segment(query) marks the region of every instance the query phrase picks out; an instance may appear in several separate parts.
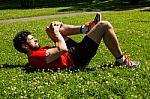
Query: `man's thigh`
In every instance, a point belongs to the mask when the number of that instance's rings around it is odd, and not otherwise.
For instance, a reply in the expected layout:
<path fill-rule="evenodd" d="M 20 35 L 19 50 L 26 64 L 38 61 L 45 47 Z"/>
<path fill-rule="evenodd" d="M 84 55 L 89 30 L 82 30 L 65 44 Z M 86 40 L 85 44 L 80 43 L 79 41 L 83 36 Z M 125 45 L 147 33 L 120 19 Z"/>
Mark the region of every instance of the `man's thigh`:
<path fill-rule="evenodd" d="M 72 48 L 70 47 L 75 47 L 78 43 L 75 41 L 68 37 L 66 38 L 69 39 L 65 41 L 68 49 Z"/>
<path fill-rule="evenodd" d="M 107 26 L 111 24 L 107 21 L 100 21 L 102 22 L 98 22 L 88 33 L 87 36 L 92 39 L 92 40 L 98 44 L 100 44 L 102 38 L 103 38 L 105 31 L 106 33 L 106 28 L 109 27 Z"/>

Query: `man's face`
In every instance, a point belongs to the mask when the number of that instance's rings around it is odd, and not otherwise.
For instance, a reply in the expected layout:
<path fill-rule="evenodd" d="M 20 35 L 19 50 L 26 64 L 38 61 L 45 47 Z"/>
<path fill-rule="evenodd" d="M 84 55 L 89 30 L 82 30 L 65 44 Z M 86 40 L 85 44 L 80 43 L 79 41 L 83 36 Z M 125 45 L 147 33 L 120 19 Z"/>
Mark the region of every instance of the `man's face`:
<path fill-rule="evenodd" d="M 30 50 L 36 50 L 40 48 L 39 43 L 38 45 L 38 40 L 31 35 L 28 35 L 27 38 L 27 45 L 28 45 Z"/>

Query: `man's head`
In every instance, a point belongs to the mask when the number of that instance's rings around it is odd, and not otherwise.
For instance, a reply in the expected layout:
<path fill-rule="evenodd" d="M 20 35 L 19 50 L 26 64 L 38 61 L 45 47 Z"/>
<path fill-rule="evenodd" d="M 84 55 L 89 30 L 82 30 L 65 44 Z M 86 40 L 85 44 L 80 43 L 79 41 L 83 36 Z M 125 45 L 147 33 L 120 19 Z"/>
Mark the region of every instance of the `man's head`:
<path fill-rule="evenodd" d="M 27 30 L 24 30 L 18 33 L 17 34 L 13 40 L 13 42 L 15 49 L 19 51 L 20 52 L 27 54 L 27 51 L 31 50 L 35 50 L 39 49 L 40 45 L 39 47 L 38 40 L 34 38 L 31 34 L 32 33 Z"/>

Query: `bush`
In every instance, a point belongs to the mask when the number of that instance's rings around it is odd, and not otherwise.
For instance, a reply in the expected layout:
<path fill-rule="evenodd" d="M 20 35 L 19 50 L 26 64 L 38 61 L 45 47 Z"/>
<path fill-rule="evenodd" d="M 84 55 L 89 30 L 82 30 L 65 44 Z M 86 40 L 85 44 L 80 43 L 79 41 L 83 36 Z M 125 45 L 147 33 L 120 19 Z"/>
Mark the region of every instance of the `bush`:
<path fill-rule="evenodd" d="M 129 0 L 130 3 L 135 4 L 139 3 L 140 0 Z"/>

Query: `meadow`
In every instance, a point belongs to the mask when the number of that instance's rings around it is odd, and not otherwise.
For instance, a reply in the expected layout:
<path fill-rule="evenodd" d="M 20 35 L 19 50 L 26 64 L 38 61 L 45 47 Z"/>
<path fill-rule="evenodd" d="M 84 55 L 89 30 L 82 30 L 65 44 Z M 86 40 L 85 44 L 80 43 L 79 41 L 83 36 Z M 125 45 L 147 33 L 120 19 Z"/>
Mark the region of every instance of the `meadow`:
<path fill-rule="evenodd" d="M 27 60 L 27 56 L 18 52 L 13 48 L 13 44 L 12 40 L 16 33 L 24 29 L 27 29 L 31 31 L 35 37 L 39 39 L 39 41 L 42 46 L 47 45 L 54 45 L 47 36 L 45 32 L 45 27 L 49 22 L 57 20 L 67 24 L 80 25 L 94 18 L 94 15 L 85 15 L 81 16 L 71 17 L 52 19 L 39 20 L 27 22 L 23 22 L 4 24 L 0 24 L 0 86 L 0 98 L 5 99 L 27 98 L 36 99 L 52 98 L 53 99 L 57 98 L 60 99 L 67 98 L 76 99 L 80 99 L 100 98 L 104 99 L 108 98 L 112 99 L 115 98 L 146 99 L 150 99 L 150 37 L 150 27 L 150 15 L 149 11 L 124 11 L 112 13 L 112 12 L 102 14 L 102 19 L 110 21 L 114 27 L 122 49 L 124 54 L 129 55 L 133 60 L 137 60 L 141 62 L 140 66 L 136 68 L 129 68 L 122 66 L 117 67 L 112 65 L 115 60 L 102 41 L 96 55 L 90 63 L 88 67 L 89 69 L 73 71 L 65 70 L 59 70 L 56 72 L 51 71 L 47 72 L 37 71 L 25 71 L 25 65 L 28 61 Z M 78 42 L 85 36 L 83 35 L 78 35 L 70 37 Z"/>
<path fill-rule="evenodd" d="M 29 1 L 34 1 L 34 5 L 35 6 L 24 9 L 26 8 L 21 8 L 20 2 L 19 1 L 21 0 L 0 0 L 0 20 L 9 19 L 19 18 L 26 17 L 39 16 L 50 15 L 66 13 L 80 12 L 103 11 L 115 11 L 130 10 L 145 7 L 149 7 L 150 3 L 150 0 L 135 0 L 140 2 L 138 3 L 132 3 L 128 2 L 133 0 L 81 0 L 83 1 L 79 0 L 26 0 Z"/>
<path fill-rule="evenodd" d="M 0 13 L 0 20 L 9 19 L 21 18 L 26 17 L 38 16 L 51 15 L 59 14 L 72 13 L 76 11 L 70 11 L 62 12 L 59 10 L 67 9 L 71 7 L 58 7 L 56 8 L 48 8 L 34 9 L 27 9 L 21 10 L 23 9 L 15 9 L 11 10 L 13 9 L 1 10 Z"/>

